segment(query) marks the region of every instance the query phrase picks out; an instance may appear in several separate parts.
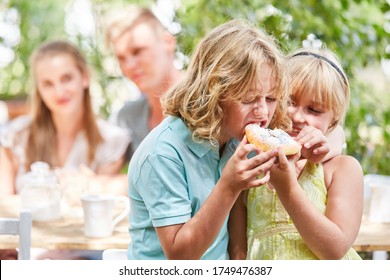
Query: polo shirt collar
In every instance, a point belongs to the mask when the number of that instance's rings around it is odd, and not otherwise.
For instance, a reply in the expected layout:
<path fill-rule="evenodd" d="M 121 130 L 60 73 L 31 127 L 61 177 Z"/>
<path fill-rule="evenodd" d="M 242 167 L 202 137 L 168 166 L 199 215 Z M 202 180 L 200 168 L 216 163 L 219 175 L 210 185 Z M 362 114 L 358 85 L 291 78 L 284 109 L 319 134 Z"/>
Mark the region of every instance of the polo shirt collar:
<path fill-rule="evenodd" d="M 186 125 L 181 118 L 176 117 L 172 116 L 167 117 L 170 118 L 169 123 L 170 121 L 170 126 L 172 129 L 178 136 L 189 148 L 189 149 L 199 157 L 203 157 L 204 156 L 209 152 L 215 153 L 218 155 L 219 151 L 218 153 L 219 148 L 217 147 L 212 146 L 210 142 L 209 141 L 200 139 L 201 140 L 194 141 L 192 137 L 192 132 Z"/>

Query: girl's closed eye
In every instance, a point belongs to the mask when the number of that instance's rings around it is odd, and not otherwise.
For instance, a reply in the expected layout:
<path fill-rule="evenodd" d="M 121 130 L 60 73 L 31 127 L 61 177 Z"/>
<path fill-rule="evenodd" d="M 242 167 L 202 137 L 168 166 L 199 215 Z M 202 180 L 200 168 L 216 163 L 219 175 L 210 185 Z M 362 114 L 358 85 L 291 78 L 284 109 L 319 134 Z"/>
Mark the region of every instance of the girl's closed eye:
<path fill-rule="evenodd" d="M 308 110 L 309 113 L 315 114 L 319 114 L 324 113 L 320 110 L 312 107 L 309 107 Z"/>

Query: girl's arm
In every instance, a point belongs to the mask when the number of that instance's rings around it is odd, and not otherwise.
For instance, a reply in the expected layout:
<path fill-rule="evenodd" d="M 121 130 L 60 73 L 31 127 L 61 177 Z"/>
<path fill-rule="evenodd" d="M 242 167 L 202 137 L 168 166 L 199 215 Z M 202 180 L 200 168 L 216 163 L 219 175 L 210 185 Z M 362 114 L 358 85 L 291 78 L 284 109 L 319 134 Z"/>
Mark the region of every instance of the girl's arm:
<path fill-rule="evenodd" d="M 261 153 L 254 145 L 248 144 L 245 136 L 229 160 L 222 172 L 221 176 L 213 190 L 199 210 L 190 220 L 183 224 L 174 225 L 155 228 L 164 252 L 168 259 L 199 259 L 210 246 L 217 236 L 230 212 L 241 191 L 264 184 L 269 181 L 269 169 L 275 161 L 276 150 Z M 253 151 L 257 152 L 257 155 L 249 159 L 247 158 L 248 154 Z M 263 171 L 265 176 L 261 178 L 257 178 Z"/>
<path fill-rule="evenodd" d="M 0 186 L 0 195 L 8 195 L 15 194 L 16 192 L 15 186 L 16 172 L 16 166 L 18 166 L 14 163 L 14 159 L 12 153 L 9 148 L 0 147 L 0 175 L 1 181 Z"/>
<path fill-rule="evenodd" d="M 247 249 L 247 239 L 246 235 L 247 223 L 247 209 L 246 207 L 247 191 L 243 191 L 238 198 L 235 203 L 230 213 L 228 225 L 229 237 L 229 245 L 228 249 L 229 251 L 230 259 L 235 260 L 242 260 L 246 259 Z"/>
<path fill-rule="evenodd" d="M 279 156 L 280 160 L 279 164 L 271 168 L 271 177 L 270 181 L 275 188 L 283 205 L 293 221 L 297 229 L 305 242 L 315 255 L 321 259 L 341 259 L 351 247 L 356 238 L 360 227 L 363 205 L 363 173 L 360 164 L 352 157 L 343 155 L 336 157 L 324 164 L 325 176 L 325 181 L 328 188 L 328 196 L 325 216 L 319 212 L 315 206 L 307 199 L 306 195 L 298 183 L 295 174 L 295 170 L 284 155 L 280 152 Z"/>

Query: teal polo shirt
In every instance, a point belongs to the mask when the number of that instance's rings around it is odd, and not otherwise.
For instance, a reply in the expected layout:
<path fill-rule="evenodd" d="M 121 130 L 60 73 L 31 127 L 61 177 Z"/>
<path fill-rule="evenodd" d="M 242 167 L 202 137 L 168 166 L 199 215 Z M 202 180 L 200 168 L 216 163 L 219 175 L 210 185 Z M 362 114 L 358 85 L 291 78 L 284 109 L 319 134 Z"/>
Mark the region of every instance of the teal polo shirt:
<path fill-rule="evenodd" d="M 233 153 L 238 143 L 232 139 L 226 146 L 220 158 L 218 148 L 214 147 L 207 141 L 194 141 L 191 132 L 180 118 L 169 116 L 162 123 L 150 132 L 140 145 L 134 154 L 129 165 L 128 176 L 129 194 L 131 209 L 129 218 L 131 242 L 128 248 L 128 258 L 137 260 L 150 259 L 166 259 L 154 228 L 184 223 L 191 219 L 199 210 L 215 186 L 220 177 L 223 168 Z M 228 259 L 228 241 L 227 218 L 216 239 L 204 254 L 201 259 Z"/>

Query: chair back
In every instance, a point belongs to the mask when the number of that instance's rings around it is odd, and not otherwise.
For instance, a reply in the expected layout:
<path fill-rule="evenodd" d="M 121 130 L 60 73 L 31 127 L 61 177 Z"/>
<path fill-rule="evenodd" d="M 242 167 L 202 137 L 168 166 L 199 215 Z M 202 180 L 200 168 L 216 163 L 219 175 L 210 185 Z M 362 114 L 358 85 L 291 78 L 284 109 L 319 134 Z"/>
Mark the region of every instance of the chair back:
<path fill-rule="evenodd" d="M 30 260 L 31 241 L 31 237 L 32 219 L 31 212 L 28 210 L 21 210 L 19 218 L 0 218 L 0 235 L 19 235 L 18 258 L 20 260 Z"/>

